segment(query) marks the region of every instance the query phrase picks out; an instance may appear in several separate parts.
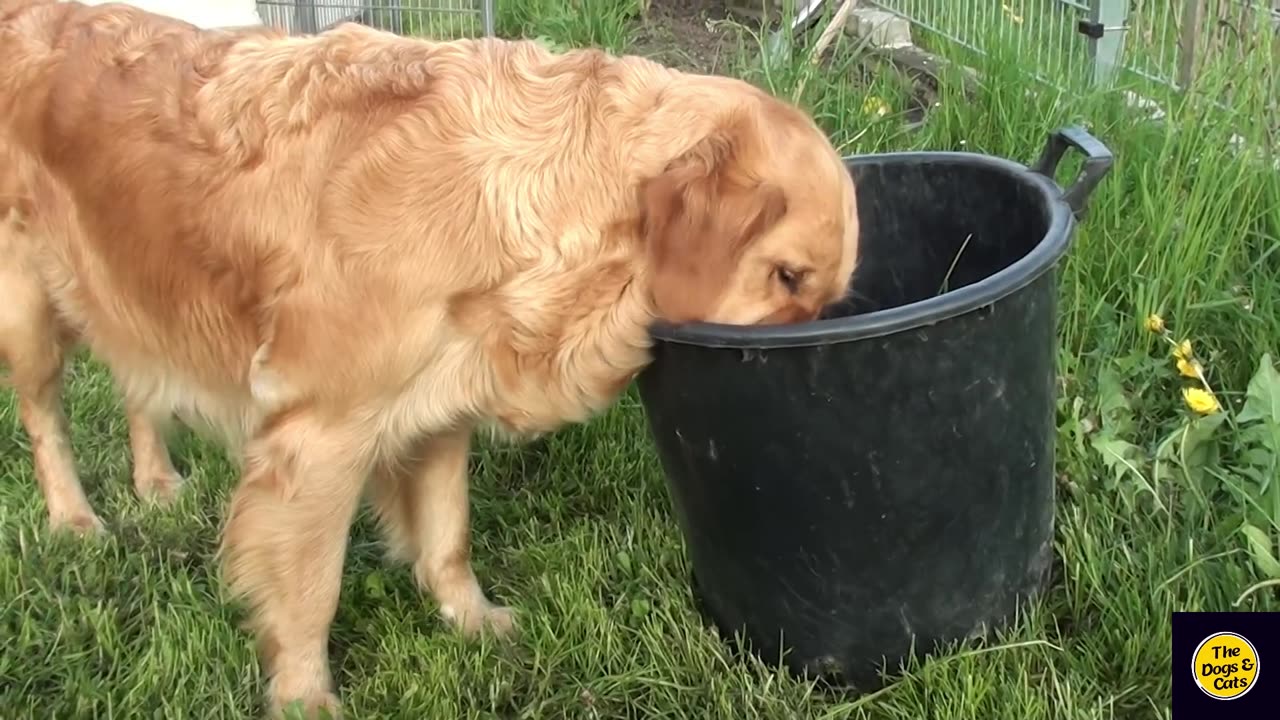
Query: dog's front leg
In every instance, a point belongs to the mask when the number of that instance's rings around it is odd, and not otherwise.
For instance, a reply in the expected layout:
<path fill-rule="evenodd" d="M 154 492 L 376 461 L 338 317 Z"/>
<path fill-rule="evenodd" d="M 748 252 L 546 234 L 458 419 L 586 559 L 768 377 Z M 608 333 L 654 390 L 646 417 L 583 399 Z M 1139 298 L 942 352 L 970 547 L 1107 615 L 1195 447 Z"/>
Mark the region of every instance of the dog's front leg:
<path fill-rule="evenodd" d="M 308 413 L 297 412 L 269 421 L 246 447 L 246 472 L 232 500 L 223 542 L 224 565 L 232 591 L 248 599 L 254 608 L 251 624 L 258 641 L 265 673 L 270 679 L 269 698 L 273 715 L 298 700 L 309 718 L 322 708 L 337 718 L 340 711 L 328 664 L 327 640 L 338 600 L 349 531 L 368 472 L 366 459 L 350 439 L 359 434 L 328 426 Z"/>
<path fill-rule="evenodd" d="M 464 633 L 470 635 L 486 630 L 502 636 L 514 629 L 514 613 L 510 608 L 495 606 L 488 599 L 481 588 L 471 566 L 468 480 L 467 464 L 471 435 L 470 428 L 434 436 L 421 441 L 398 463 L 381 468 L 373 474 L 371 500 L 381 520 L 393 553 L 413 563 L 414 574 L 420 586 L 433 595 L 444 618 Z"/>

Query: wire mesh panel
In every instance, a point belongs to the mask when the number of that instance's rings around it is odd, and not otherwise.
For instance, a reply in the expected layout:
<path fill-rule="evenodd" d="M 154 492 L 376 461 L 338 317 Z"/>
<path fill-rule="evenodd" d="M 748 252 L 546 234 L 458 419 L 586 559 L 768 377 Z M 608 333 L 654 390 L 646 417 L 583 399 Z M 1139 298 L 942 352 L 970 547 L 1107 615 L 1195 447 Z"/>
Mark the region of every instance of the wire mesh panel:
<path fill-rule="evenodd" d="M 1089 0 L 873 0 L 873 5 L 905 18 L 918 28 L 959 44 L 982 55 L 988 55 L 999 46 L 1019 51 L 1019 57 L 1034 59 L 1034 67 L 1025 68 L 1040 77 L 1057 78 L 1078 74 L 1088 66 L 1088 40 L 1077 31 L 1078 22 L 1089 17 Z"/>
<path fill-rule="evenodd" d="M 343 22 L 354 21 L 400 34 L 444 38 L 493 34 L 494 0 L 258 0 L 257 7 L 264 23 L 295 33 L 317 32 Z"/>
<path fill-rule="evenodd" d="M 1126 24 L 1126 47 L 1124 68 L 1141 76 L 1164 83 L 1173 83 L 1176 71 L 1182 11 L 1187 3 L 1182 0 L 1130 0 L 1129 13 Z"/>
<path fill-rule="evenodd" d="M 1280 0 L 1130 0 L 1124 67 L 1131 72 L 1151 80 L 1178 87 L 1187 87 L 1192 81 L 1198 67 L 1206 58 L 1227 55 L 1241 59 L 1259 44 L 1258 32 L 1276 32 L 1280 25 Z"/>

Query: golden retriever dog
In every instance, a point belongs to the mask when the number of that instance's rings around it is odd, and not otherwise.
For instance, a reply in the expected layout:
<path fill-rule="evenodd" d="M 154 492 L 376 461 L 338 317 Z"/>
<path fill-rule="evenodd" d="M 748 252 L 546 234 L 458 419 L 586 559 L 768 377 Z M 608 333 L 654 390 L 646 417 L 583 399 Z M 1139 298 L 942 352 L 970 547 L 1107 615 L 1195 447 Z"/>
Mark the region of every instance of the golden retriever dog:
<path fill-rule="evenodd" d="M 180 489 L 160 428 L 173 417 L 219 432 L 243 468 L 225 520 L 221 551 L 228 586 L 248 603 L 274 710 L 297 699 L 308 709 L 338 709 L 326 651 L 352 518 L 366 496 L 396 550 L 447 621 L 466 633 L 512 630 L 514 612 L 489 602 L 470 565 L 467 460 L 476 429 L 493 428 L 518 437 L 585 420 L 611 403 L 650 359 L 648 331 L 655 319 L 750 324 L 807 321 L 845 293 L 857 257 L 858 223 L 853 183 L 828 139 L 805 113 L 738 80 L 677 72 L 646 60 L 585 50 L 555 55 L 535 42 L 489 39 L 440 42 L 405 38 L 350 23 L 315 36 L 291 37 L 270 29 L 207 30 L 127 6 L 0 0 L 0 356 L 9 369 L 52 526 L 87 531 L 102 528 L 78 481 L 58 394 L 64 357 L 79 342 L 109 367 L 126 400 L 137 493 L 164 501 Z"/>

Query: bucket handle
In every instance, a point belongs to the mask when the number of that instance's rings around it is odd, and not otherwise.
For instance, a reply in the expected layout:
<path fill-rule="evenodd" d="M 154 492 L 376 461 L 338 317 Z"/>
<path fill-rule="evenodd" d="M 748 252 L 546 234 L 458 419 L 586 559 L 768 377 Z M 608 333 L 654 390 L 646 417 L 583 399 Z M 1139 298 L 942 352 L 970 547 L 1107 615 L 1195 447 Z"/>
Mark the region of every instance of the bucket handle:
<path fill-rule="evenodd" d="M 1081 172 L 1075 183 L 1063 193 L 1062 198 L 1071 209 L 1078 221 L 1086 215 L 1088 199 L 1097 186 L 1110 170 L 1114 161 L 1113 153 L 1100 141 L 1080 126 L 1069 126 L 1058 129 L 1050 134 L 1040 157 L 1032 167 L 1032 171 L 1054 181 L 1057 169 L 1067 150 L 1073 148 L 1084 154 L 1086 158 Z"/>

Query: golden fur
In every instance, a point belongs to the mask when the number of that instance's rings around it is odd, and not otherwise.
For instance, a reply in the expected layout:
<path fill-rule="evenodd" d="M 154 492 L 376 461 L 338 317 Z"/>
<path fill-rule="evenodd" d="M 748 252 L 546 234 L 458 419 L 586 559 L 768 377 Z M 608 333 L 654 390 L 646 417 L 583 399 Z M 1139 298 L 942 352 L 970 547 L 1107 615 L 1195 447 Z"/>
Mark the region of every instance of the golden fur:
<path fill-rule="evenodd" d="M 513 612 L 489 603 L 470 567 L 466 464 L 473 431 L 488 424 L 513 434 L 541 433 L 587 418 L 610 403 L 649 359 L 648 328 L 655 318 L 748 324 L 808 320 L 843 293 L 856 261 L 858 226 L 853 184 L 828 140 L 805 114 L 737 80 L 679 73 L 643 59 L 588 50 L 554 55 L 536 43 L 488 39 L 430 43 L 347 24 L 315 37 L 288 37 L 266 28 L 212 32 L 126 6 L 0 0 L 0 358 L 9 368 L 53 527 L 102 529 L 79 484 L 60 408 L 59 387 L 66 348 L 81 341 L 112 369 L 128 408 L 136 490 L 143 496 L 168 500 L 180 487 L 158 428 L 174 415 L 223 434 L 244 465 L 223 531 L 223 555 L 230 588 L 250 601 L 273 707 L 298 698 L 309 708 L 337 708 L 326 653 L 350 521 L 365 491 L 399 552 L 449 620 L 466 632 L 512 629 Z"/>

